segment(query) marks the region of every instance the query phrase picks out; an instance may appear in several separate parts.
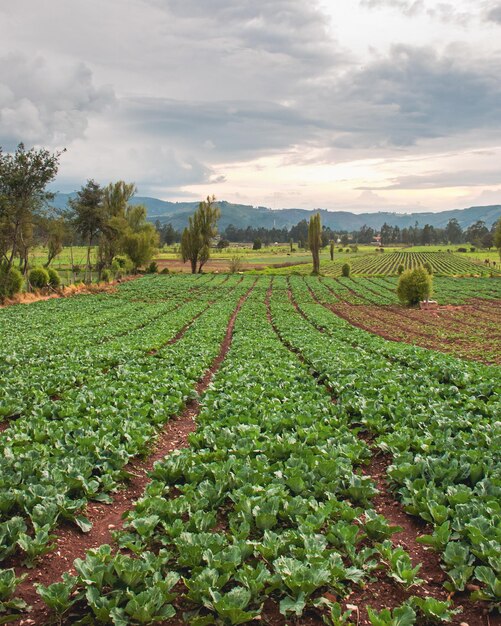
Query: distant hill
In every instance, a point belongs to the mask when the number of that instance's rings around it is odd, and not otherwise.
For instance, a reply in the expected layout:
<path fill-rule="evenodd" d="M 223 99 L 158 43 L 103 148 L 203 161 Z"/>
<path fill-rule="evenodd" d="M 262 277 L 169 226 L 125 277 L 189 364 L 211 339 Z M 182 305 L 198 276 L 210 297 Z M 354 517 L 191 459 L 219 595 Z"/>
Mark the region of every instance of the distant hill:
<path fill-rule="evenodd" d="M 501 216 L 501 205 L 490 205 L 444 211 L 435 213 L 431 212 L 402 214 L 389 212 L 367 213 L 356 214 L 346 211 L 330 211 L 319 209 L 322 216 L 322 224 L 336 230 L 359 230 L 364 224 L 378 230 L 385 223 L 402 228 L 412 226 L 417 222 L 421 227 L 427 224 L 437 227 L 445 227 L 451 218 L 456 218 L 463 230 L 480 219 L 489 227 Z M 286 209 L 274 210 L 264 207 L 254 207 L 250 205 L 235 204 L 220 200 L 221 216 L 218 229 L 223 230 L 231 224 L 238 228 L 254 227 L 277 228 L 290 228 L 303 219 L 308 219 L 313 211 L 304 209 Z M 170 202 L 148 197 L 135 196 L 132 204 L 143 204 L 147 207 L 149 221 L 170 222 L 176 230 L 181 230 L 187 225 L 188 219 L 198 205 L 198 202 Z M 76 194 L 59 194 L 56 197 L 54 204 L 57 208 L 64 208 L 69 198 Z"/>

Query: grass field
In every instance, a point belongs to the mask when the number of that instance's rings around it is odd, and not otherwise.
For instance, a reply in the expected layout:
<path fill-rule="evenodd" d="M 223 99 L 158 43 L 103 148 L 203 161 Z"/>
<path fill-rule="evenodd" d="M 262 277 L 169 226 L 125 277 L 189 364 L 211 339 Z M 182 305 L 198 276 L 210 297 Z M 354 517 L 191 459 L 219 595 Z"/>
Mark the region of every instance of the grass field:
<path fill-rule="evenodd" d="M 376 252 L 373 246 L 359 245 L 357 252 L 352 252 L 350 248 L 336 245 L 335 260 L 331 262 L 328 247 L 320 252 L 322 272 L 328 275 L 340 275 L 342 265 L 348 261 L 353 267 L 353 273 L 358 275 L 379 274 L 394 275 L 401 260 L 407 267 L 429 260 L 437 273 L 448 275 L 487 275 L 492 272 L 501 274 L 501 265 L 497 250 L 456 253 L 457 246 L 449 247 L 452 252 L 447 254 L 445 246 L 420 246 L 404 248 L 386 247 L 384 253 Z M 254 251 L 251 244 L 231 245 L 223 250 L 212 249 L 211 258 L 205 267 L 205 271 L 224 273 L 230 271 L 230 262 L 233 257 L 239 257 L 242 271 L 259 271 L 272 274 L 279 273 L 288 274 L 294 272 L 305 274 L 311 273 L 311 252 L 296 249 L 291 253 L 289 244 L 274 245 Z M 69 284 L 73 278 L 70 271 L 72 253 L 74 264 L 80 267 L 82 273 L 86 262 L 86 248 L 74 246 L 72 251 L 68 248 L 64 248 L 60 255 L 52 261 L 52 266 L 60 272 L 64 284 Z M 161 248 L 155 258 L 160 270 L 166 268 L 174 272 L 190 273 L 189 263 L 182 263 L 179 254 L 179 245 Z M 47 257 L 47 250 L 37 247 L 33 252 L 31 259 L 32 264 L 43 264 Z M 94 264 L 96 260 L 97 248 L 93 248 L 91 258 Z M 490 265 L 484 264 L 487 259 Z"/>
<path fill-rule="evenodd" d="M 0 438 L 3 451 L 0 462 L 0 616 L 37 624 L 242 624 L 416 624 L 447 623 L 489 626 L 501 595 L 498 584 L 500 435 L 500 336 L 498 326 L 501 278 L 435 278 L 437 300 L 445 306 L 437 312 L 404 310 L 395 305 L 395 278 L 207 275 L 146 276 L 105 293 L 50 300 L 0 309 Z M 341 622 L 340 612 L 352 613 Z"/>

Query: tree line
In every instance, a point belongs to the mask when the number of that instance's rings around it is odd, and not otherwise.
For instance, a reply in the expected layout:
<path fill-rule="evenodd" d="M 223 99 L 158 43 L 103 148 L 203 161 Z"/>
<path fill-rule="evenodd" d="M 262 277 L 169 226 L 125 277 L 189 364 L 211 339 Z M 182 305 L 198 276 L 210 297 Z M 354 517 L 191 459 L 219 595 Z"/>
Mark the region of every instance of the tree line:
<path fill-rule="evenodd" d="M 4 153 L 0 147 L 0 297 L 12 295 L 19 289 L 23 280 L 30 289 L 30 252 L 37 246 L 47 247 L 47 258 L 43 264 L 46 269 L 64 247 L 83 244 L 87 247 L 84 281 L 90 282 L 93 269 L 97 270 L 99 279 L 110 269 L 125 271 L 134 270 L 148 263 L 156 252 L 160 240 L 155 228 L 148 220 L 145 206 L 129 204 L 136 191 L 135 185 L 124 181 L 112 182 L 103 187 L 93 180 L 88 180 L 70 201 L 66 209 L 58 211 L 50 205 L 55 195 L 46 189 L 56 177 L 62 152 L 51 153 L 45 149 L 27 149 L 20 143 L 14 153 Z M 92 267 L 91 252 L 97 245 L 97 260 Z"/>
<path fill-rule="evenodd" d="M 431 245 L 435 244 L 454 245 L 469 243 L 478 248 L 492 248 L 494 244 L 495 223 L 489 230 L 484 221 L 479 220 L 464 230 L 456 218 L 451 218 L 444 229 L 427 224 L 421 227 L 416 223 L 414 226 L 401 228 L 384 223 L 380 230 L 364 225 L 360 229 L 350 231 L 333 229 L 322 225 L 321 234 L 321 247 L 325 248 L 333 241 L 342 245 L 379 243 L 384 246 L 393 245 Z M 277 228 L 251 227 L 239 228 L 231 224 L 220 232 L 222 240 L 229 243 L 249 243 L 258 242 L 266 247 L 275 243 L 288 243 L 292 240 L 299 248 L 308 247 L 308 222 L 305 218 L 290 228 Z M 155 224 L 161 245 L 170 245 L 181 242 L 182 233 L 174 229 L 171 223 L 162 224 L 158 220 Z M 379 235 L 380 241 L 375 240 Z"/>

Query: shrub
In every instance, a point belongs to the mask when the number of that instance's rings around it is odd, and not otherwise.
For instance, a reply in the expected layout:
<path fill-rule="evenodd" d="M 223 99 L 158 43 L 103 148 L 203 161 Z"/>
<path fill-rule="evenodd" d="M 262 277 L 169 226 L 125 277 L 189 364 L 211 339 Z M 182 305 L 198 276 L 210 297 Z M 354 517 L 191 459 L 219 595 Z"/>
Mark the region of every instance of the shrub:
<path fill-rule="evenodd" d="M 102 281 L 107 282 L 109 283 L 111 279 L 111 271 L 108 269 L 104 269 L 101 274 L 101 277 Z"/>
<path fill-rule="evenodd" d="M 48 272 L 45 268 L 41 267 L 35 267 L 30 270 L 28 274 L 28 279 L 31 286 L 36 289 L 41 289 L 47 286 L 50 281 L 50 277 Z"/>
<path fill-rule="evenodd" d="M 151 273 L 149 274 L 157 273 L 158 271 L 158 266 L 156 262 L 155 261 L 151 261 L 146 271 L 146 273 Z"/>
<path fill-rule="evenodd" d="M 470 247 L 470 252 L 472 252 L 472 253 L 476 251 L 476 248 L 474 247 Z"/>
<path fill-rule="evenodd" d="M 459 247 L 457 250 L 457 252 L 464 253 L 468 252 L 467 251 L 467 249 L 463 247 Z"/>
<path fill-rule="evenodd" d="M 429 262 L 425 262 L 423 265 L 423 268 L 427 271 L 429 275 L 432 275 L 433 273 L 433 269 L 430 263 Z"/>
<path fill-rule="evenodd" d="M 400 301 L 405 305 L 412 306 L 418 304 L 420 301 L 428 299 L 432 293 L 432 277 L 423 266 L 414 269 L 404 271 L 399 279 L 397 287 L 397 295 Z"/>
<path fill-rule="evenodd" d="M 261 239 L 257 238 L 256 238 L 253 243 L 253 245 L 252 249 L 255 250 L 260 250 L 262 247 L 262 243 Z"/>
<path fill-rule="evenodd" d="M 61 278 L 59 274 L 56 270 L 52 268 L 48 268 L 47 270 L 49 277 L 49 285 L 53 288 L 57 288 L 61 286 Z"/>
<path fill-rule="evenodd" d="M 0 300 L 14 296 L 16 293 L 20 292 L 23 282 L 23 277 L 20 271 L 13 266 L 8 270 L 6 265 L 0 263 Z"/>
<path fill-rule="evenodd" d="M 229 272 L 233 274 L 238 272 L 241 271 L 242 265 L 242 260 L 241 256 L 237 255 L 233 255 L 230 260 L 229 267 Z"/>
<path fill-rule="evenodd" d="M 129 257 L 125 255 L 121 256 L 115 256 L 112 262 L 112 270 L 116 273 L 117 279 L 128 273 L 132 271 L 133 267 L 133 264 Z"/>
<path fill-rule="evenodd" d="M 398 275 L 400 275 L 404 272 L 404 268 L 405 269 L 403 264 L 399 264 L 397 270 Z"/>
<path fill-rule="evenodd" d="M 342 253 L 343 252 L 343 248 L 339 248 L 338 251 L 338 252 Z"/>
<path fill-rule="evenodd" d="M 164 274 L 169 274 L 170 272 L 169 268 L 167 267 L 166 267 L 162 269 L 160 273 L 166 275 Z"/>
<path fill-rule="evenodd" d="M 348 263 L 344 263 L 341 270 L 342 274 L 342 276 L 347 277 L 349 277 L 351 272 L 351 265 Z"/>

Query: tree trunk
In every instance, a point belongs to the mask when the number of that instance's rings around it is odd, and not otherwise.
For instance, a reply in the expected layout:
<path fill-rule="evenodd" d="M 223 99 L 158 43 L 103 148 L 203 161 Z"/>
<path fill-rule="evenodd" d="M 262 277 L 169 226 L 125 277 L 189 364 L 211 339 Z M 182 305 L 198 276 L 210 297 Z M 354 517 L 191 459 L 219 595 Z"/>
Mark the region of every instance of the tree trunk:
<path fill-rule="evenodd" d="M 194 259 L 190 259 L 191 267 L 191 272 L 192 274 L 196 274 L 197 272 L 197 260 L 196 258 Z"/>
<path fill-rule="evenodd" d="M 90 284 L 88 283 L 93 281 L 92 280 L 91 265 L 90 261 L 92 242 L 92 235 L 89 240 L 89 244 L 87 250 L 87 257 L 85 275 L 85 279 L 86 284 Z M 89 275 L 90 276 L 90 280 L 88 280 Z"/>
<path fill-rule="evenodd" d="M 71 272 L 72 282 L 74 285 L 75 281 L 74 266 L 73 247 L 72 243 L 71 242 L 70 248 L 71 268 Z"/>

